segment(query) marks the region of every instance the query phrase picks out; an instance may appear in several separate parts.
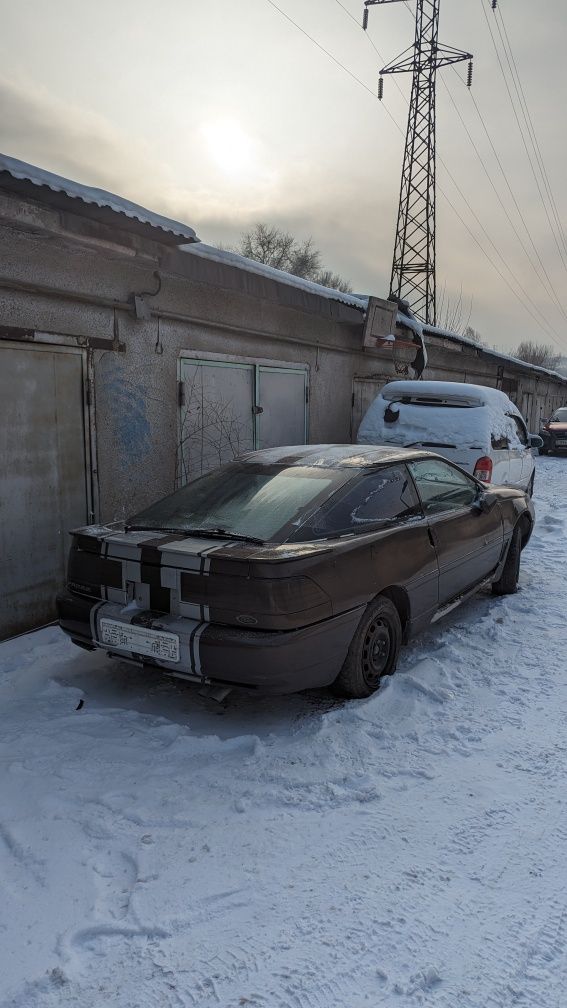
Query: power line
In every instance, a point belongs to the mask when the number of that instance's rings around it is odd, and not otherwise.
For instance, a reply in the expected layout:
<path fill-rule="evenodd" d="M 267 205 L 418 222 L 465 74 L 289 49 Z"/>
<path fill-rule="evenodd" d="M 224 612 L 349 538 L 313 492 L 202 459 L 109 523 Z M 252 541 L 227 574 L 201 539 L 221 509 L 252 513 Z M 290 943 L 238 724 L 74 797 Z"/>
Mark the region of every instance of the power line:
<path fill-rule="evenodd" d="M 340 68 L 377 100 L 377 96 L 370 87 L 366 84 L 351 71 L 294 20 L 272 0 L 267 0 L 267 2 L 308 39 Z M 397 126 L 396 120 L 386 107 L 385 110 L 393 123 Z"/>
<path fill-rule="evenodd" d="M 480 250 L 485 258 L 495 270 L 514 296 L 522 305 L 538 326 L 544 326 L 550 336 L 563 352 L 565 348 L 558 341 L 561 337 L 529 295 L 524 291 L 521 283 L 516 277 L 503 256 L 499 251 L 484 227 L 444 161 L 440 158 L 441 163 L 465 204 L 476 220 L 489 242 L 517 285 L 518 290 L 514 290 L 513 286 L 490 255 L 482 245 L 442 187 L 438 185 L 440 193 Z M 267 0 L 268 3 L 352 79 L 377 101 L 377 95 L 368 86 L 296 22 L 272 0 Z M 404 130 L 382 101 L 382 106 L 400 134 L 404 137 Z M 534 306 L 535 312 L 531 309 L 530 304 Z"/>
<path fill-rule="evenodd" d="M 511 74 L 524 114 L 536 156 L 542 175 L 559 233 L 566 251 L 567 247 L 562 225 L 550 185 L 549 180 L 527 103 L 503 17 L 501 11 L 496 6 L 496 15 L 500 18 L 510 54 L 506 53 L 509 65 L 511 60 L 515 70 L 517 81 L 517 85 L 511 68 Z M 509 183 L 508 177 L 503 167 L 487 128 L 473 93 L 470 87 L 468 90 L 485 132 L 517 211 L 524 226 L 527 235 L 547 282 L 548 286 L 546 293 L 551 298 L 564 316 L 567 314 L 561 302 L 528 227 L 527 223 Z M 545 288 L 545 284 L 525 247 L 523 242 L 511 220 L 507 211 L 495 187 L 492 179 L 488 175 L 491 186 L 494 190 L 501 205 L 536 275 Z M 486 172 L 486 169 L 476 146 L 455 104 L 445 81 L 443 80 L 445 86 L 471 142 Z M 504 79 L 506 84 L 506 79 L 493 36 L 491 31 L 492 41 L 498 58 Z M 404 0 L 404 5 L 407 9 L 409 14 L 413 18 L 412 12 L 408 2 Z M 499 25 L 498 27 L 505 52 L 506 48 Z M 548 215 L 548 222 L 555 239 L 555 234 Z M 484 7 L 483 8 L 489 29 L 490 25 Z M 460 77 L 456 68 L 454 66 L 455 73 Z M 521 132 L 521 125 L 517 122 Z M 509 91 L 510 97 L 513 105 L 512 98 Z M 559 249 L 561 257 L 561 249 Z"/>
<path fill-rule="evenodd" d="M 455 101 L 447 84 L 443 81 L 446 90 L 450 100 L 484 171 L 490 185 L 531 266 L 541 283 L 546 293 L 555 303 L 562 314 L 567 318 L 567 312 L 562 304 L 536 247 L 522 212 L 511 188 L 475 98 L 471 97 L 506 182 L 517 210 L 521 218 L 543 273 L 543 279 L 540 274 L 538 268 L 508 211 L 482 155 Z"/>
<path fill-rule="evenodd" d="M 512 68 L 512 78 L 515 84 L 524 116 L 546 190 L 554 218 L 564 247 L 567 252 L 567 245 L 563 228 L 552 189 L 539 142 L 527 101 L 503 16 L 501 11 L 497 7 L 496 14 L 497 27 L 505 50 L 509 55 L 509 63 Z"/>
<path fill-rule="evenodd" d="M 487 13 L 484 6 L 484 0 L 480 0 L 481 7 L 484 15 L 494 48 L 511 105 L 524 147 L 541 200 L 551 232 L 555 241 L 563 267 L 567 270 L 567 262 L 558 240 L 541 187 L 526 140 L 524 131 L 517 112 L 515 102 L 509 86 L 506 74 Z"/>
<path fill-rule="evenodd" d="M 483 127 L 504 179 L 509 190 L 514 204 L 521 220 L 529 240 L 542 271 L 545 281 L 541 276 L 533 260 L 515 226 L 503 202 L 501 197 L 494 184 L 494 182 L 488 171 L 476 144 L 473 139 L 455 102 L 444 80 L 443 82 L 455 109 L 467 134 L 468 138 L 476 153 L 486 174 L 490 184 L 493 189 L 500 204 L 520 244 L 528 259 L 528 260 L 538 279 L 542 284 L 546 293 L 556 305 L 562 314 L 567 318 L 567 313 L 561 302 L 556 290 L 553 284 L 539 252 L 536 246 L 526 221 L 511 187 L 508 178 L 489 133 L 475 98 L 469 87 L 469 92 L 475 108 L 480 119 Z M 552 209 L 554 206 L 554 214 L 557 221 L 559 230 L 562 237 L 563 237 L 561 224 L 551 193 Z M 494 243 L 487 234 L 485 229 L 482 228 L 488 239 L 495 250 L 502 260 L 505 261 L 494 244 Z M 466 200 L 465 201 L 469 207 L 469 208 L 479 223 L 478 218 Z M 406 0 L 403 1 L 411 16 L 411 11 Z M 530 115 L 524 95 L 524 103 L 526 106 L 527 114 Z M 544 181 L 547 174 L 545 171 L 545 166 L 542 164 L 544 176 Z M 521 89 L 521 83 L 516 67 L 516 73 L 518 77 L 519 84 Z M 553 233 L 553 229 L 548 215 L 547 214 L 549 223 Z M 510 47 L 510 53 L 513 61 L 514 57 Z M 535 131 L 532 123 L 532 129 L 535 137 Z M 457 75 L 460 78 L 458 71 L 454 68 Z M 506 31 L 504 23 L 502 18 L 504 31 Z M 550 189 L 549 182 L 547 184 L 548 191 Z M 510 268 L 506 263 L 506 268 L 511 269 Z M 553 328 L 550 323 L 547 324 L 552 328 Z M 510 274 L 514 275 L 510 269 Z M 493 46 L 495 44 L 493 38 Z M 537 145 L 537 137 L 535 142 Z M 560 255 L 562 251 L 559 249 Z M 501 66 L 501 70 L 503 71 L 502 65 Z M 546 209 L 545 204 L 544 205 L 544 209 Z M 457 188 L 460 192 L 458 185 Z M 498 53 L 496 49 L 497 55 L 498 57 Z M 503 72 L 504 80 L 505 76 Z M 453 177 L 453 182 L 455 181 Z"/>
<path fill-rule="evenodd" d="M 475 109 L 488 140 L 496 161 L 520 219 L 523 225 L 534 252 L 551 289 L 555 291 L 554 287 L 536 245 L 522 210 L 515 194 L 512 188 L 507 174 L 495 146 L 475 97 L 471 92 L 469 92 Z"/>
<path fill-rule="evenodd" d="M 515 274 L 505 258 L 496 245 L 460 187 L 455 178 L 442 158 L 440 157 L 440 161 L 468 210 L 472 215 L 487 240 L 523 295 L 539 315 L 535 314 L 528 309 L 530 315 L 539 325 L 543 322 L 546 327 L 551 338 L 561 339 L 560 335 L 531 297 L 523 288 L 521 282 Z M 492 259 L 481 246 L 471 229 L 465 224 L 469 232 L 490 263 L 497 268 L 497 272 L 505 281 L 515 297 L 522 301 L 526 308 L 524 298 L 516 292 L 497 267 Z M 455 208 L 450 202 L 447 196 L 439 185 L 439 190 L 455 212 Z M 463 218 L 458 214 L 460 220 L 464 223 Z"/>
<path fill-rule="evenodd" d="M 380 52 L 371 37 L 368 31 L 364 31 L 364 36 L 379 58 L 382 65 L 386 63 L 385 57 Z M 335 1 L 355 24 L 359 30 L 361 26 L 360 22 L 348 9 L 340 0 L 335 0 Z M 394 83 L 399 93 L 405 101 L 406 100 L 403 90 L 397 80 L 394 78 Z M 405 2 L 405 6 L 410 10 L 409 6 Z"/>
<path fill-rule="evenodd" d="M 541 277 L 515 226 L 512 221 L 508 212 L 498 192 L 490 175 L 487 170 L 479 151 L 467 127 L 461 114 L 456 105 L 445 81 L 443 80 L 444 85 L 455 108 L 470 141 L 480 161 L 499 202 L 521 245 L 529 261 L 532 268 L 545 289 L 546 293 L 554 302 L 564 316 L 567 317 L 567 313 L 561 302 L 559 297 L 541 257 L 517 200 L 511 188 L 508 178 L 489 133 L 471 88 L 468 88 L 470 95 L 504 179 L 513 201 L 519 216 L 524 226 L 527 235 L 545 278 L 545 281 Z M 555 206 L 555 212 L 554 215 L 558 225 L 560 233 L 565 243 L 560 220 Z M 410 15 L 413 16 L 407 0 L 404 0 L 404 5 L 407 9 Z M 524 95 L 524 104 L 531 123 L 531 118 Z M 506 37 L 508 38 L 502 15 L 500 12 L 500 16 Z M 516 74 L 518 78 L 520 88 L 523 96 L 523 90 L 516 67 Z M 542 164 L 544 178 L 544 182 L 547 175 L 544 164 Z M 511 56 L 515 66 L 515 62 L 511 48 L 508 40 Z M 551 194 L 552 209 L 555 205 L 552 194 Z M 454 66 L 455 74 L 460 78 L 458 71 Z M 537 142 L 537 138 L 535 138 L 535 145 L 539 148 Z M 535 132 L 532 125 L 532 131 L 535 137 Z M 550 192 L 550 187 L 547 183 L 548 192 Z M 502 64 L 500 64 L 503 74 L 504 75 Z M 498 8 L 495 9 L 498 15 Z"/>

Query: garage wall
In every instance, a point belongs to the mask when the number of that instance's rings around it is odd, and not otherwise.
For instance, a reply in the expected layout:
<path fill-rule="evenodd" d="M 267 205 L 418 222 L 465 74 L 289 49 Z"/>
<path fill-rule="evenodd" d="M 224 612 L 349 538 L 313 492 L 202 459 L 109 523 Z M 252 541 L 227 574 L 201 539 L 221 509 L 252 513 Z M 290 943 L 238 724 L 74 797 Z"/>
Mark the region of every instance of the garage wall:
<path fill-rule="evenodd" d="M 103 520 L 120 518 L 175 488 L 179 459 L 178 367 L 181 356 L 189 352 L 205 359 L 217 353 L 238 359 L 267 359 L 285 366 L 301 365 L 310 372 L 309 437 L 310 442 L 345 442 L 354 437 L 363 406 L 361 397 L 353 404 L 353 379 L 363 379 L 366 399 L 387 381 L 399 376 L 391 358 L 362 349 L 362 314 L 351 308 L 351 322 L 337 321 L 335 304 L 321 301 L 315 310 L 306 294 L 304 310 L 270 300 L 177 275 L 160 266 L 159 248 L 148 242 L 144 252 L 120 247 L 120 231 L 116 231 L 116 246 L 74 237 L 64 230 L 57 214 L 34 207 L 33 231 L 0 224 L 0 263 L 4 285 L 0 284 L 0 325 L 27 328 L 30 332 L 61 333 L 92 349 L 97 450 L 93 468 L 101 503 L 97 516 Z M 445 340 L 430 340 L 427 377 L 499 384 L 498 365 L 481 358 L 476 348 L 465 348 Z M 520 387 L 532 393 L 531 412 L 553 408 L 553 395 L 563 397 L 563 385 L 544 387 L 531 378 Z M 138 319 L 124 307 L 134 292 L 157 290 L 153 271 L 161 267 L 162 285 L 157 296 L 146 296 L 147 307 L 161 315 Z M 53 297 L 16 289 L 19 281 L 64 289 L 68 295 Z M 89 297 L 106 299 L 106 305 L 88 303 Z M 7 198 L 0 199 L 0 219 Z"/>
<path fill-rule="evenodd" d="M 77 349 L 0 342 L 0 458 L 3 462 L 0 488 L 0 639 L 48 622 L 55 617 L 55 593 L 63 587 L 69 540 L 68 530 L 88 521 L 88 493 L 84 417 L 83 352 Z"/>

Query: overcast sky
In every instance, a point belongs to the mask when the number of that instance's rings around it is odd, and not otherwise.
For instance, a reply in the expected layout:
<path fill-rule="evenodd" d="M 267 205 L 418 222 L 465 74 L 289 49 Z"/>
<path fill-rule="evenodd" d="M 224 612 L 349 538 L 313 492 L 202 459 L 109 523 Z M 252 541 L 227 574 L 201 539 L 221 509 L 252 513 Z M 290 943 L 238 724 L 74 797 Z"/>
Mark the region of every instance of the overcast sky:
<path fill-rule="evenodd" d="M 363 83 L 358 83 L 283 16 L 269 0 L 96 0 L 29 0 L 20 4 L 0 0 L 0 150 L 84 183 L 103 187 L 193 225 L 202 241 L 234 245 L 242 231 L 258 220 L 277 224 L 303 238 L 312 236 L 327 266 L 349 279 L 355 290 L 384 296 L 388 293 L 410 81 L 407 75 L 386 78 L 383 105 L 375 98 L 378 69 L 412 43 L 415 3 L 389 3 L 372 7 L 368 34 L 359 28 L 363 0 L 277 0 L 277 5 Z M 490 0 L 441 0 L 440 41 L 475 53 L 474 95 L 481 117 L 462 82 L 467 64 L 441 71 L 438 78 L 437 125 L 438 177 L 439 191 L 437 219 L 437 293 L 454 307 L 462 296 L 462 325 L 469 321 L 490 345 L 513 349 L 524 338 L 558 344 L 567 355 L 567 251 L 550 226 L 501 72 L 487 24 L 491 24 L 502 61 L 504 56 Z M 498 0 L 529 106 L 560 219 L 565 218 L 565 104 L 564 45 L 567 16 L 564 0 L 535 5 L 532 0 Z M 485 165 L 466 134 L 459 112 Z M 494 185 L 516 230 L 501 207 Z M 493 153 L 481 118 L 497 151 Z"/>

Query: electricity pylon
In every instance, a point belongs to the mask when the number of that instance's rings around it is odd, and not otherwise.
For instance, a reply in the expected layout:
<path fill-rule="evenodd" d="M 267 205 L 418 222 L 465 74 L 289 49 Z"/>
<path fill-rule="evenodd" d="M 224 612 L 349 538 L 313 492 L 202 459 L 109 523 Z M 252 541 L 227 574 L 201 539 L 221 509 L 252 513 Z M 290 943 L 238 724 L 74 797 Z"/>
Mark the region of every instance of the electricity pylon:
<path fill-rule="evenodd" d="M 435 100 L 436 72 L 437 68 L 469 59 L 467 85 L 472 82 L 472 54 L 438 44 L 439 0 L 416 0 L 415 43 L 380 71 L 378 97 L 382 98 L 384 75 L 411 72 L 413 76 L 402 173 L 398 214 L 390 288 L 391 295 L 407 301 L 415 315 L 427 324 L 436 324 L 435 259 Z M 378 4 L 400 2 L 400 0 L 364 0 L 363 29 L 367 28 L 369 7 Z"/>

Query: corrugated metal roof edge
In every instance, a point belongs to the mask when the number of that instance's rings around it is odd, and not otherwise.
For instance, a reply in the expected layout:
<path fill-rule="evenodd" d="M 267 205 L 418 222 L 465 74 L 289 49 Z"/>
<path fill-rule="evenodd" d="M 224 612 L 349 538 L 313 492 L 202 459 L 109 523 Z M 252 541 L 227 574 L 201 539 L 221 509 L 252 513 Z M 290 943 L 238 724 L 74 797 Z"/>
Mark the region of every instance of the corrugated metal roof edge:
<path fill-rule="evenodd" d="M 561 381 L 562 383 L 567 384 L 567 377 L 554 370 L 529 363 L 513 356 L 485 346 L 458 334 L 440 328 L 423 325 L 423 329 L 425 333 L 431 332 L 431 334 L 470 346 L 478 350 L 482 353 L 507 362 L 516 366 L 548 375 Z M 398 317 L 403 319 L 403 315 Z"/>
<path fill-rule="evenodd" d="M 564 384 L 567 384 L 567 377 L 553 370 L 538 366 L 485 346 L 459 334 L 438 327 L 427 325 L 414 318 L 410 318 L 398 311 L 397 320 L 397 325 L 403 325 L 412 331 L 417 332 L 424 337 L 428 334 L 472 347 L 481 353 L 506 362 L 511 365 L 518 366 L 525 370 L 529 370 L 548 375 Z"/>
<path fill-rule="evenodd" d="M 185 247 L 181 246 L 179 250 L 185 252 L 223 264 L 231 266 L 253 273 L 316 295 L 354 307 L 362 312 L 366 311 L 368 303 L 368 297 L 363 295 L 349 294 L 333 289 L 246 257 L 240 254 L 224 249 L 220 249 L 201 242 Z"/>
<path fill-rule="evenodd" d="M 0 153 L 0 172 L 5 172 L 15 179 L 28 182 L 34 186 L 47 188 L 56 193 L 61 193 L 70 198 L 79 200 L 87 205 L 95 205 L 102 209 L 107 209 L 148 226 L 174 235 L 183 239 L 187 242 L 199 241 L 194 229 L 189 226 L 151 211 L 144 207 L 108 191 L 78 183 L 38 167 Z"/>

